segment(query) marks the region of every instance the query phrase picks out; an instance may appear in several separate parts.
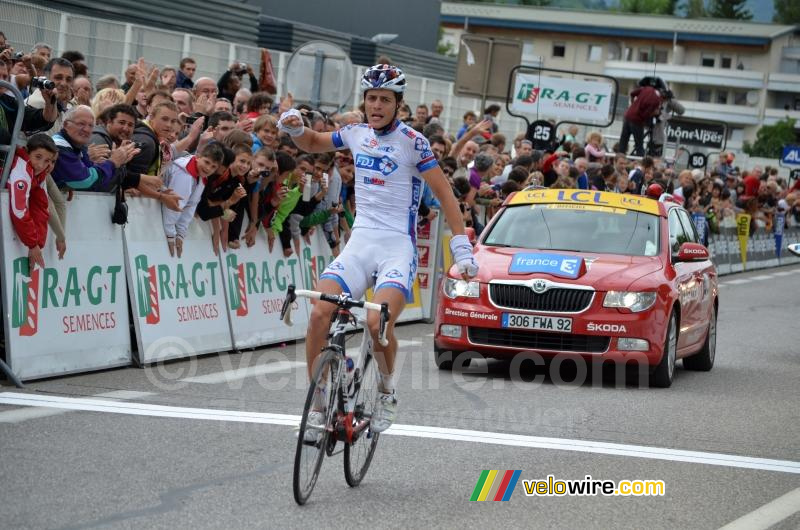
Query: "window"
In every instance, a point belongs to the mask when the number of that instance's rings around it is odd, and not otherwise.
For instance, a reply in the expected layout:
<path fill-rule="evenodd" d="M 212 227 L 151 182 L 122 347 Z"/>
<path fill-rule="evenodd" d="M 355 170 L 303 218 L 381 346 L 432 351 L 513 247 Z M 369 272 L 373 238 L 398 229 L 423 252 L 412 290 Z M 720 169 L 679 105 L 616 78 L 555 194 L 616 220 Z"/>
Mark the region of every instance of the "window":
<path fill-rule="evenodd" d="M 553 43 L 552 53 L 552 57 L 557 58 L 561 58 L 565 57 L 566 46 L 565 43 Z"/>
<path fill-rule="evenodd" d="M 732 68 L 732 58 L 723 56 L 722 58 L 721 56 L 721 68 L 730 69 Z"/>
<path fill-rule="evenodd" d="M 727 104 L 728 100 L 728 92 L 723 90 L 717 90 L 716 95 L 716 103 L 721 104 Z"/>
<path fill-rule="evenodd" d="M 655 62 L 660 64 L 664 64 L 668 62 L 668 51 L 666 50 L 656 50 L 655 53 Z"/>
<path fill-rule="evenodd" d="M 711 102 L 711 98 L 712 92 L 710 89 L 702 88 L 697 88 L 697 102 L 704 102 L 708 103 Z"/>
<path fill-rule="evenodd" d="M 628 61 L 632 60 L 632 48 L 628 47 L 624 48 L 623 56 L 623 60 Z"/>
<path fill-rule="evenodd" d="M 599 62 L 602 57 L 602 46 L 596 45 L 589 45 L 588 52 L 588 59 L 587 57 L 588 62 Z"/>
<path fill-rule="evenodd" d="M 676 254 L 683 243 L 689 241 L 682 224 L 679 218 L 677 209 L 670 209 L 668 220 L 669 230 L 669 244 L 673 254 Z"/>
<path fill-rule="evenodd" d="M 645 62 L 647 63 L 652 62 L 652 50 L 649 48 L 645 49 L 639 49 L 638 56 L 638 62 Z"/>
<path fill-rule="evenodd" d="M 710 56 L 704 55 L 701 59 L 701 66 L 705 67 L 709 67 L 711 68 L 715 67 L 716 60 L 716 56 Z"/>
<path fill-rule="evenodd" d="M 678 214 L 680 218 L 682 224 L 687 238 L 687 242 L 700 243 L 699 235 L 697 231 L 696 226 L 686 210 L 678 210 Z"/>
<path fill-rule="evenodd" d="M 537 66 L 541 64 L 541 58 L 535 55 L 534 50 L 534 43 L 530 41 L 523 42 L 522 57 L 522 64 L 527 65 Z"/>
<path fill-rule="evenodd" d="M 733 104 L 743 106 L 747 104 L 747 93 L 743 91 L 736 91 L 733 95 Z"/>
<path fill-rule="evenodd" d="M 794 103 L 794 110 L 796 111 L 800 111 L 800 98 L 795 98 Z"/>

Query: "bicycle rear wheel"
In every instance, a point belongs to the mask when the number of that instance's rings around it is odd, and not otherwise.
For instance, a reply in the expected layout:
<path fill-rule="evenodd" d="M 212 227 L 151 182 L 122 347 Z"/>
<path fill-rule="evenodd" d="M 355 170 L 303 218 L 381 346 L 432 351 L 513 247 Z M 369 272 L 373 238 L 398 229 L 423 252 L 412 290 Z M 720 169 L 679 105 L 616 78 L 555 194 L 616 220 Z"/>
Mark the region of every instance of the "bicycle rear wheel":
<path fill-rule="evenodd" d="M 380 433 L 374 433 L 367 427 L 353 444 L 345 444 L 344 451 L 344 473 L 347 484 L 352 487 L 358 486 L 366 474 L 374 454 Z M 354 419 L 354 426 L 363 421 L 369 422 L 377 402 L 378 382 L 379 373 L 377 363 L 370 354 L 366 359 L 362 374 L 356 374 L 358 384 L 354 398 L 355 402 Z"/>
<path fill-rule="evenodd" d="M 336 412 L 336 396 L 338 391 L 340 363 L 336 353 L 326 348 L 318 358 L 313 378 L 310 384 L 298 434 L 293 477 L 293 491 L 296 502 L 301 505 L 306 503 L 312 492 L 318 477 L 328 439 L 331 433 Z M 320 387 L 325 389 L 324 427 L 320 429 L 308 424 L 309 413 L 313 410 L 315 393 Z"/>

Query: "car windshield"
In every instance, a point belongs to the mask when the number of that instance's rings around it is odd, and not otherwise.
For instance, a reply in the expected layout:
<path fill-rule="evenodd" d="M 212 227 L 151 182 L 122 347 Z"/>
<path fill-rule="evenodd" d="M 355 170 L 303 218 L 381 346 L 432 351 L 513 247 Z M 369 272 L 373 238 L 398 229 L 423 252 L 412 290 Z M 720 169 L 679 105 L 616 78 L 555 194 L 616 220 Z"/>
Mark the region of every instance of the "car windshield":
<path fill-rule="evenodd" d="M 501 214 L 482 243 L 489 246 L 507 246 L 534 249 L 618 254 L 644 256 L 655 256 L 658 252 L 658 237 L 659 217 L 635 211 L 600 207 L 581 209 L 571 208 L 567 205 L 548 204 L 544 205 L 523 205 L 508 207 Z"/>

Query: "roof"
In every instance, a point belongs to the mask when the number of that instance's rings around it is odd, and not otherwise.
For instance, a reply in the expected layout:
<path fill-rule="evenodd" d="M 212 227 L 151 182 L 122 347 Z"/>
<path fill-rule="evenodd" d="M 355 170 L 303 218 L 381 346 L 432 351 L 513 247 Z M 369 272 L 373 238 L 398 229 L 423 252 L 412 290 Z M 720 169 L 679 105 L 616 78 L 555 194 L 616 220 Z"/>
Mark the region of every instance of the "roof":
<path fill-rule="evenodd" d="M 604 209 L 609 208 L 635 211 L 655 215 L 660 215 L 659 203 L 652 199 L 636 195 L 587 190 L 565 189 L 536 189 L 534 190 L 526 190 L 518 192 L 509 200 L 508 205 L 545 204 L 556 204 L 569 205 L 577 209 L 589 210 L 594 209 Z"/>
<path fill-rule="evenodd" d="M 800 29 L 798 26 L 706 18 L 692 19 L 663 15 L 647 15 L 606 11 L 577 10 L 546 7 L 460 2 L 442 2 L 441 17 L 443 23 L 503 28 L 618 37 L 695 41 L 760 46 L 768 45 L 777 37 Z"/>

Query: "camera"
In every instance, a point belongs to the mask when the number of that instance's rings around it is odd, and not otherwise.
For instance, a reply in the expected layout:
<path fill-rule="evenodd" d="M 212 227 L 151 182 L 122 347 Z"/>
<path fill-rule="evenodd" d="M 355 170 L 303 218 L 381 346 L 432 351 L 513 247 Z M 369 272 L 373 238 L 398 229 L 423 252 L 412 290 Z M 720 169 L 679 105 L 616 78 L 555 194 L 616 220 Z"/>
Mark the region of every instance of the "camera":
<path fill-rule="evenodd" d="M 135 148 L 139 149 L 143 149 L 145 145 L 143 142 L 133 142 Z"/>
<path fill-rule="evenodd" d="M 43 77 L 33 77 L 31 80 L 31 87 L 36 88 L 48 90 L 53 90 L 56 86 L 54 82 L 42 76 Z"/>
<path fill-rule="evenodd" d="M 24 52 L 20 52 L 22 51 L 15 53 L 13 57 L 14 61 L 18 61 L 22 60 L 24 56 Z"/>
<path fill-rule="evenodd" d="M 240 76 L 247 74 L 247 64 L 243 62 L 238 62 L 239 68 L 235 73 L 239 75 Z"/>
<path fill-rule="evenodd" d="M 267 178 L 271 176 L 271 170 L 267 169 L 259 172 L 259 177 L 263 179 L 263 178 Z"/>

